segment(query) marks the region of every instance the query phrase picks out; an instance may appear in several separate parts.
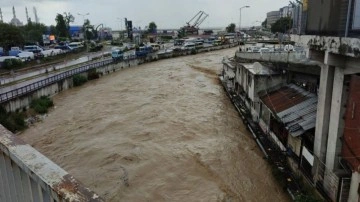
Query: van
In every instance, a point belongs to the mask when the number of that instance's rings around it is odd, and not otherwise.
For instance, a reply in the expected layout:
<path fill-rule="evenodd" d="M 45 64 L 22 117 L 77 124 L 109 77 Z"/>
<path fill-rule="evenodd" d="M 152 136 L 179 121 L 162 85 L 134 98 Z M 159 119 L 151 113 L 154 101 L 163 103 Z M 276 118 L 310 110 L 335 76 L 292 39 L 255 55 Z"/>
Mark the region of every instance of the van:
<path fill-rule="evenodd" d="M 43 52 L 42 54 L 43 49 L 36 45 L 30 45 L 28 46 L 24 46 L 24 51 L 27 52 L 32 52 L 34 53 L 34 57 L 37 59 L 39 58 L 43 58 L 44 56 Z"/>
<path fill-rule="evenodd" d="M 195 43 L 185 43 L 182 47 L 181 49 L 184 50 L 192 50 L 196 48 Z"/>
<path fill-rule="evenodd" d="M 80 49 L 80 48 L 84 47 L 82 43 L 80 42 L 72 42 L 68 44 L 68 46 L 76 50 L 76 49 Z"/>

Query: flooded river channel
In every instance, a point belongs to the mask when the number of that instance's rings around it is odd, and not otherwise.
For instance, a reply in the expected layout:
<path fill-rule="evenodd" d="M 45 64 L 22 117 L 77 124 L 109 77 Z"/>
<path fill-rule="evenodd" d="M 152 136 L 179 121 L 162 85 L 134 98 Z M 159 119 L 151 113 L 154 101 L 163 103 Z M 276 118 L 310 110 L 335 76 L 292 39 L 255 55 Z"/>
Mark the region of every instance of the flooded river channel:
<path fill-rule="evenodd" d="M 252 137 L 246 129 L 218 80 L 217 75 L 222 67 L 221 60 L 223 56 L 233 56 L 236 48 L 158 61 L 119 71 L 87 83 L 83 86 L 67 90 L 53 97 L 55 106 L 44 121 L 31 127 L 19 136 L 58 164 L 108 201 L 265 201 L 289 201 L 287 195 L 272 177 L 271 170 Z"/>

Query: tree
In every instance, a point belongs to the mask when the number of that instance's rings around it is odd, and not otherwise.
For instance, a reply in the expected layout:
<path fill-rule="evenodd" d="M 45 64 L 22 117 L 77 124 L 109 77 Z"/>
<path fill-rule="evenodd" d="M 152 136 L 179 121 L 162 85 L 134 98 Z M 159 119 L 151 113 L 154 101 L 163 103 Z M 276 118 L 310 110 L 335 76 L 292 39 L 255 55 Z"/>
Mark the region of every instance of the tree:
<path fill-rule="evenodd" d="M 41 43 L 43 42 L 43 38 L 42 36 L 47 30 L 46 26 L 44 24 L 38 23 L 34 23 L 30 21 L 29 20 L 28 24 L 21 28 L 22 29 L 24 38 L 26 43 L 31 44 L 37 43 Z"/>
<path fill-rule="evenodd" d="M 57 35 L 57 31 L 55 26 L 53 25 L 51 25 L 49 29 L 50 29 L 50 34 L 55 35 Z"/>
<path fill-rule="evenodd" d="M 261 25 L 263 25 L 261 26 L 266 28 L 267 26 L 267 19 L 265 19 L 262 23 Z"/>
<path fill-rule="evenodd" d="M 235 31 L 235 27 L 236 27 L 235 23 L 233 23 L 229 24 L 226 28 L 226 31 L 229 33 L 234 33 Z"/>
<path fill-rule="evenodd" d="M 290 28 L 291 30 L 292 24 L 292 19 L 289 17 L 282 17 L 273 24 L 271 26 L 271 32 L 275 33 L 277 32 L 282 33 L 286 33 Z"/>
<path fill-rule="evenodd" d="M 155 22 L 150 22 L 148 28 L 148 32 L 151 33 L 156 33 L 157 25 L 156 26 Z"/>
<path fill-rule="evenodd" d="M 57 31 L 58 37 L 68 37 L 69 35 L 69 33 L 66 23 L 64 16 L 60 14 L 57 14 L 56 18 L 55 19 L 56 23 L 56 27 L 55 25 Z"/>
<path fill-rule="evenodd" d="M 9 47 L 17 46 L 21 46 L 24 44 L 24 40 L 25 41 L 20 29 L 17 27 L 13 25 L 5 23 L 1 23 L 0 21 L 0 47 L 2 47 L 6 50 L 8 50 L 11 48 Z"/>
<path fill-rule="evenodd" d="M 84 34 L 85 39 L 88 40 L 93 39 L 95 37 L 94 32 L 94 26 L 90 24 L 90 22 L 87 18 L 84 22 L 82 30 Z"/>
<path fill-rule="evenodd" d="M 70 27 L 70 23 L 74 22 L 75 18 L 70 12 L 66 13 L 65 11 L 64 14 L 64 18 L 66 26 L 69 31 Z"/>

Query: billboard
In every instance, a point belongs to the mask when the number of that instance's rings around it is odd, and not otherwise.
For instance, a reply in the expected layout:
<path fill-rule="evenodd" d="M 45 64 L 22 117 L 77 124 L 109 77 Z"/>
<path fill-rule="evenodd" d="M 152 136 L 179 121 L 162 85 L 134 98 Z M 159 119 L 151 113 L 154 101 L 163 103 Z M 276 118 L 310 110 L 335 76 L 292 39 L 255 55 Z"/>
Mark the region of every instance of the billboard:
<path fill-rule="evenodd" d="M 354 5 L 353 20 L 352 29 L 360 30 L 360 0 L 355 0 Z"/>

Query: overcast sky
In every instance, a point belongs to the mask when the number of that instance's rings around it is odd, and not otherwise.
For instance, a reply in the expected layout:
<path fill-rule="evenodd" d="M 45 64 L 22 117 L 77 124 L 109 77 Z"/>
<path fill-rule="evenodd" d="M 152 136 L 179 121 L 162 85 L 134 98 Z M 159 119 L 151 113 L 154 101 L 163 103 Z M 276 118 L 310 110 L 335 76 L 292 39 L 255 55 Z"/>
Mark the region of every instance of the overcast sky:
<path fill-rule="evenodd" d="M 233 22 L 238 28 L 240 15 L 239 8 L 247 5 L 251 8 L 242 9 L 242 26 L 247 26 L 260 25 L 259 21 L 263 21 L 266 17 L 267 12 L 278 9 L 289 4 L 289 0 L 0 0 L 0 7 L 2 11 L 4 21 L 8 22 L 13 18 L 12 9 L 14 5 L 17 17 L 21 22 L 26 22 L 25 7 L 27 7 L 29 12 L 29 17 L 34 21 L 33 7 L 36 7 L 38 14 L 41 23 L 48 25 L 55 24 L 55 18 L 57 13 L 69 12 L 73 14 L 75 18 L 73 25 L 83 25 L 83 17 L 77 13 L 83 14 L 90 13 L 84 17 L 89 19 L 91 23 L 97 25 L 101 23 L 114 29 L 125 28 L 124 23 L 124 17 L 133 21 L 133 26 L 145 28 L 152 20 L 157 24 L 158 28 L 178 28 L 182 26 L 201 10 L 210 15 L 202 24 L 199 28 L 214 27 L 224 27 Z"/>

